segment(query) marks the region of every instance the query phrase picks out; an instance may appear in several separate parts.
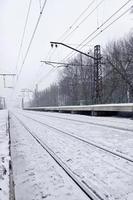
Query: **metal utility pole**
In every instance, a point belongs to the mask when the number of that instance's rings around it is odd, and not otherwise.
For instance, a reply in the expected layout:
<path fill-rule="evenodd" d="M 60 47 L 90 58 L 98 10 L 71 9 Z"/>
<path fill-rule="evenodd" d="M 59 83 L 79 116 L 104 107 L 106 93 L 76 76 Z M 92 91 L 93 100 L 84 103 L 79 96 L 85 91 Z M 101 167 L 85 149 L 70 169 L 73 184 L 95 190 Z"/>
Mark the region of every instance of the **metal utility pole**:
<path fill-rule="evenodd" d="M 95 57 L 94 62 L 93 77 L 93 102 L 94 104 L 98 104 L 102 103 L 102 73 L 101 58 L 101 50 L 100 45 L 96 45 L 94 48 L 94 59 Z"/>
<path fill-rule="evenodd" d="M 52 46 L 53 48 L 54 44 L 57 49 L 58 45 L 62 45 L 79 53 L 93 59 L 94 61 L 94 65 L 92 79 L 92 88 L 91 86 L 92 94 L 92 103 L 94 104 L 98 104 L 102 103 L 102 75 L 101 58 L 102 58 L 101 55 L 101 50 L 100 45 L 98 45 L 94 46 L 94 57 L 89 55 L 90 54 L 87 54 L 70 46 L 63 43 L 57 42 L 50 42 L 51 44 L 51 48 Z"/>

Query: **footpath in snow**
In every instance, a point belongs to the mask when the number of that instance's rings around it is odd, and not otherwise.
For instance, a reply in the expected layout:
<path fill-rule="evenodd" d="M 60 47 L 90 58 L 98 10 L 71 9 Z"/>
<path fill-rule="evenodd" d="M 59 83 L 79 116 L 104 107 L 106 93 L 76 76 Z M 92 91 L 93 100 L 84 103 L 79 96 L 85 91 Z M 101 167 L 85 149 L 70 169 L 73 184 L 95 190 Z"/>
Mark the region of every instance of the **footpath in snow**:
<path fill-rule="evenodd" d="M 6 110 L 0 110 L 0 200 L 9 200 L 9 162 L 10 158 L 9 153 L 9 141 L 8 124 L 8 111 Z"/>

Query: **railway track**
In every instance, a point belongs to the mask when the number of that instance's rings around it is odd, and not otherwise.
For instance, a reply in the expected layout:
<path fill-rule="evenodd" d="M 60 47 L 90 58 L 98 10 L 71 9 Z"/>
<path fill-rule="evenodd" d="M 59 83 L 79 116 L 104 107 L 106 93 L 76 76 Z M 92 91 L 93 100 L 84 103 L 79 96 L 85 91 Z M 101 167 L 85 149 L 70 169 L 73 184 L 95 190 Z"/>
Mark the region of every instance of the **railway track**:
<path fill-rule="evenodd" d="M 120 128 L 122 127 L 118 127 L 110 125 L 102 124 L 94 122 L 79 120 L 70 118 L 66 117 L 68 118 L 57 116 L 49 116 L 51 115 L 36 113 L 36 115 L 34 111 L 34 115 L 45 116 L 47 117 L 61 119 L 71 121 L 77 122 L 81 123 L 94 125 L 97 126 L 110 128 L 113 129 L 111 128 L 118 130 L 131 132 L 133 135 L 133 129 L 123 128 L 125 127 Z M 29 113 L 32 111 L 27 111 L 25 112 Z"/>
<path fill-rule="evenodd" d="M 96 190 L 92 188 L 83 180 L 82 180 L 76 176 L 74 174 L 72 170 L 59 158 L 57 154 L 55 154 L 53 150 L 43 141 L 28 127 L 24 124 L 22 120 L 17 117 L 13 112 L 12 114 L 26 130 L 36 141 L 37 142 L 39 143 L 44 150 L 48 152 L 48 153 L 54 160 L 66 173 L 73 181 L 82 191 L 83 192 L 86 194 L 89 200 L 103 200 L 105 199 L 96 192 L 98 191 L 94 191 Z"/>
<path fill-rule="evenodd" d="M 86 141 L 86 139 L 81 137 L 67 132 L 53 126 L 47 124 L 38 120 L 33 118 L 21 113 L 20 115 L 21 115 L 38 123 L 44 126 L 57 131 L 61 133 L 69 136 L 85 143 L 103 151 L 107 153 L 112 154 L 112 155 L 117 157 L 121 159 L 123 159 L 129 162 L 133 163 L 133 159 L 131 157 L 127 156 L 124 155 L 124 154 L 116 152 L 117 151 L 113 151 L 108 148 L 107 148 L 96 143 L 87 139 Z"/>

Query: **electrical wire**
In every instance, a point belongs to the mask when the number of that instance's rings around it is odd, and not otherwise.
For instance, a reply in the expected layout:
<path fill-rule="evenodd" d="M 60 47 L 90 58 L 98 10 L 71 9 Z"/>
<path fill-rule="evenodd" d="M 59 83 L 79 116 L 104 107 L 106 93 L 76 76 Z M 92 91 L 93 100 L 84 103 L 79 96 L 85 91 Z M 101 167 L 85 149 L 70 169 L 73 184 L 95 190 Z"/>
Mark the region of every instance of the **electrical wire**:
<path fill-rule="evenodd" d="M 29 3 L 28 9 L 25 22 L 24 28 L 21 40 L 19 51 L 17 58 L 16 71 L 17 71 L 19 59 L 20 59 L 20 56 L 23 44 L 26 31 L 26 29 L 29 17 L 31 6 L 32 0 L 30 0 Z"/>
<path fill-rule="evenodd" d="M 68 33 L 79 20 L 84 14 L 93 4 L 96 0 L 92 0 L 94 1 L 90 1 L 92 2 L 88 4 L 90 5 L 86 6 L 88 7 L 84 9 L 84 10 L 76 19 L 66 31 L 59 37 L 57 41 L 61 41 L 64 36 Z"/>
<path fill-rule="evenodd" d="M 109 24 L 103 29 L 99 32 L 90 40 L 82 46 L 81 45 L 87 40 L 90 36 L 91 35 L 87 36 L 87 39 L 83 41 L 80 45 L 81 46 L 80 48 L 80 49 L 84 47 L 84 45 L 86 45 L 91 41 L 94 39 L 100 34 L 108 28 L 123 16 L 131 9 L 129 8 L 119 16 Z M 91 33 L 92 36 L 95 32 L 95 31 L 98 32 L 96 31 L 98 30 L 103 26 L 109 21 L 111 21 L 109 20 L 113 18 L 111 17 L 114 17 L 118 12 L 119 14 L 120 10 L 124 8 L 131 0 L 128 1 L 122 6 L 112 15 L 106 20 L 104 21 L 106 22 L 101 23 L 103 24 L 99 26 L 98 29 L 96 29 L 96 30 Z M 55 67 L 54 70 L 52 69 L 43 77 L 37 82 L 40 83 L 50 75 L 48 74 L 50 74 L 55 71 L 58 67 Z"/>
<path fill-rule="evenodd" d="M 119 16 L 113 21 L 102 30 L 96 34 L 93 38 L 90 39 L 92 40 L 90 40 L 81 47 L 80 48 L 81 50 L 84 46 L 85 45 L 86 45 L 94 39 L 100 34 L 108 28 L 123 16 L 131 9 L 129 8 Z M 120 13 L 120 10 L 124 8 L 131 0 L 128 1 L 122 6 L 112 15 L 106 20 L 104 20 L 106 21 L 102 23 L 98 29 L 98 30 L 109 21 L 111 21 L 109 20 L 113 18 L 111 17 L 114 17 L 119 11 Z M 91 33 L 87 38 L 87 39 L 96 32 L 97 32 L 97 29 Z M 49 73 L 44 77 L 47 77 L 51 72 L 52 71 L 54 70 L 50 70 Z M 84 41 L 87 41 L 85 40 L 80 44 L 81 46 L 83 42 L 84 44 Z M 43 79 L 42 77 L 41 82 Z"/>
<path fill-rule="evenodd" d="M 121 7 L 112 15 L 106 20 L 104 21 L 106 22 L 101 23 L 103 24 L 99 26 L 101 27 L 99 27 L 95 30 L 81 42 L 76 48 L 82 49 L 82 47 L 83 47 L 90 42 L 90 40 L 87 44 L 86 42 L 81 48 L 80 46 L 88 39 L 92 36 L 103 26 L 113 17 L 119 12 L 120 12 L 120 10 L 124 8 L 131 0 L 128 1 Z M 75 52 L 73 53 L 74 52 L 70 53 L 64 58 L 67 59 L 72 53 L 73 55 L 71 57 L 75 55 L 76 53 Z M 98 32 L 98 35 L 102 32 L 102 30 L 99 34 Z M 93 40 L 95 38 L 94 36 Z"/>
<path fill-rule="evenodd" d="M 92 16 L 90 15 L 94 13 L 93 12 L 106 0 L 101 0 L 103 1 L 100 1 L 96 7 L 84 18 L 83 19 L 70 33 L 60 42 L 62 42 L 70 37 L 70 35 L 72 35 L 81 25 L 82 24 L 87 20 L 89 16 Z"/>
<path fill-rule="evenodd" d="M 29 52 L 31 45 L 33 40 L 38 27 L 41 17 L 47 2 L 47 0 L 45 0 L 43 5 L 41 11 L 37 20 L 37 22 L 35 26 L 35 28 L 32 34 L 28 47 L 26 51 L 26 53 L 23 60 L 22 64 L 17 77 L 17 81 L 18 81 L 21 73 L 24 65 Z"/>
<path fill-rule="evenodd" d="M 108 25 L 98 33 L 97 34 L 96 36 L 95 36 L 90 40 L 86 43 L 84 44 L 86 45 L 93 40 L 100 34 L 106 30 L 107 29 L 113 24 L 117 21 L 127 13 L 129 12 L 131 8 L 129 8 L 118 17 Z M 82 46 L 82 48 L 83 48 L 83 47 Z"/>
<path fill-rule="evenodd" d="M 129 0 L 115 12 L 107 19 L 96 29 L 90 34 L 88 34 L 90 35 L 86 37 L 76 48 L 79 48 L 80 49 L 84 47 L 87 43 L 86 42 L 83 46 L 83 43 L 91 37 L 98 31 L 99 31 L 100 27 L 101 28 L 108 22 L 117 14 L 129 3 L 132 1 L 130 0 Z M 69 59 L 77 53 L 74 52 L 73 54 L 72 50 L 63 60 L 65 60 L 69 58 Z M 70 58 L 71 53 L 72 55 Z"/>
<path fill-rule="evenodd" d="M 111 16 L 104 22 L 94 31 L 82 41 L 80 45 L 79 44 L 78 47 L 80 46 L 80 50 L 82 48 L 91 41 L 104 31 L 108 28 L 123 16 L 131 9 L 129 8 L 114 20 L 104 28 L 92 38 L 90 39 L 92 40 L 86 41 L 95 33 L 103 26 L 109 21 L 110 21 L 110 19 L 116 15 L 120 10 L 128 4 L 131 0 L 130 0 L 127 2 L 119 9 Z M 59 67 L 54 67 L 56 68 L 52 69 L 44 76 L 37 82 L 40 83 L 45 79 L 43 78 L 47 78 L 49 74 L 50 74 L 58 68 Z M 31 45 L 33 39 L 31 38 L 29 45 L 29 48 L 27 50 L 28 52 Z M 25 59 L 24 57 L 23 63 L 23 65 L 25 61 L 28 53 L 26 51 Z M 34 31 L 32 36 L 33 36 L 34 39 L 34 33 L 35 35 Z M 38 25 L 35 27 L 35 32 L 36 30 L 36 28 Z M 87 41 L 86 43 L 84 42 Z M 21 74 L 21 71 L 20 72 Z"/>
<path fill-rule="evenodd" d="M 111 19 L 124 8 L 127 4 L 131 2 L 131 0 L 128 0 L 124 5 L 120 7 L 117 11 L 106 20 L 104 20 L 106 21 L 102 23 L 95 31 L 99 30 L 99 29 L 105 25 L 109 20 L 110 22 L 110 18 Z M 81 46 L 90 36 L 87 36 L 87 38 L 85 38 L 85 41 L 84 39 L 80 45 Z M 93 34 L 92 32 L 91 35 Z M 85 45 L 86 45 L 86 44 L 85 43 Z"/>

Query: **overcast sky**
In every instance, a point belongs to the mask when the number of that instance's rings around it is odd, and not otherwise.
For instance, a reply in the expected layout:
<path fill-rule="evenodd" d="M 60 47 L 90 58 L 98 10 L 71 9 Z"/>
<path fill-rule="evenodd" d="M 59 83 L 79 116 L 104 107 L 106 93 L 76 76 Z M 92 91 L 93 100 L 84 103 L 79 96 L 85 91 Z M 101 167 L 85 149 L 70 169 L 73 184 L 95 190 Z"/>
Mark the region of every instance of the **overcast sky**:
<path fill-rule="evenodd" d="M 39 82 L 40 89 L 48 87 L 51 82 L 55 80 L 57 71 L 48 74 L 48 72 L 52 67 L 44 65 L 40 66 L 40 60 L 62 61 L 71 51 L 63 47 L 59 47 L 55 50 L 50 50 L 50 41 L 59 41 L 60 36 L 67 30 L 71 31 L 77 29 L 63 42 L 72 46 L 76 47 L 93 31 L 99 26 L 124 4 L 127 0 L 87 0 L 47 0 L 38 28 L 26 59 L 23 66 L 22 70 L 15 88 L 15 91 L 19 91 L 23 88 L 27 88 L 34 89 L 36 83 L 41 79 L 44 81 Z M 20 69 L 28 46 L 40 12 L 40 2 L 43 6 L 44 0 L 32 0 L 31 5 L 30 13 L 26 30 L 19 62 L 17 63 L 18 54 L 28 8 L 30 0 L 0 0 L 0 73 L 17 73 Z M 92 49 L 94 45 L 99 44 L 103 47 L 111 40 L 120 38 L 132 31 L 133 17 L 129 12 L 121 18 L 100 35 L 85 46 L 81 51 L 86 51 L 91 47 Z M 3 84 L 1 76 L 0 79 L 0 95 L 6 95 L 6 93 L 14 95 L 13 90 L 3 89 Z M 133 5 L 133 1 L 131 0 L 129 4 L 122 9 L 107 25 L 125 11 L 125 10 Z M 73 23 L 82 12 L 87 8 L 89 4 L 91 4 L 90 8 L 86 11 L 72 28 L 70 28 Z M 90 14 L 101 1 L 102 3 L 79 27 L 78 25 L 85 17 Z M 12 80 L 7 79 L 7 86 L 11 86 L 13 84 Z"/>

